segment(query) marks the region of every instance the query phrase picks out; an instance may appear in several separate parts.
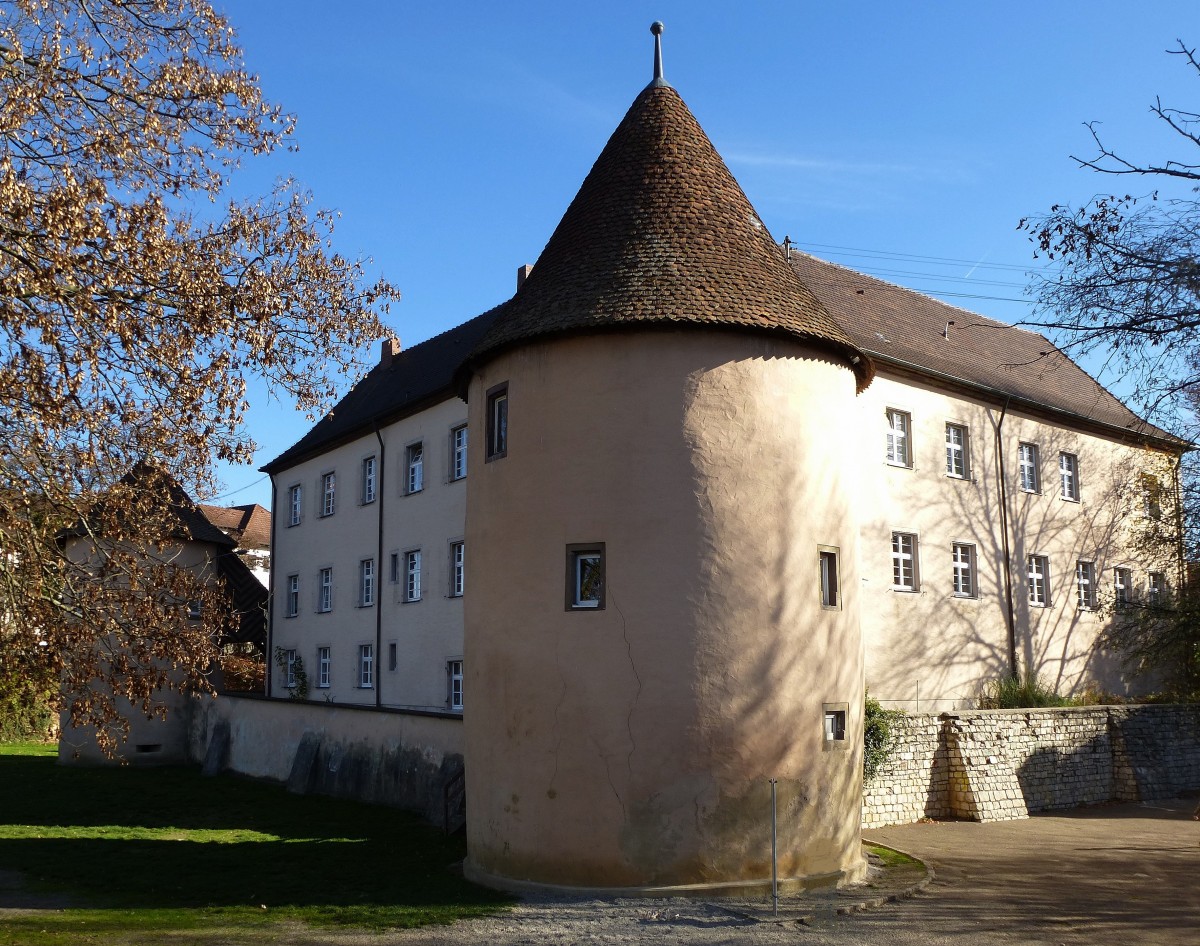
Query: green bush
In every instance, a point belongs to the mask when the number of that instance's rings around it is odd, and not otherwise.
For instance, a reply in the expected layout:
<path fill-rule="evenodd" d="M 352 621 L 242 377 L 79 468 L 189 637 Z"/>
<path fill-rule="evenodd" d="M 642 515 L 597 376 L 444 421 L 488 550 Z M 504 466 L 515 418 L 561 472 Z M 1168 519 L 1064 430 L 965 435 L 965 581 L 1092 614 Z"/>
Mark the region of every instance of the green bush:
<path fill-rule="evenodd" d="M 864 715 L 864 753 L 863 760 L 864 778 L 866 782 L 871 782 L 888 759 L 896 744 L 898 736 L 893 730 L 893 722 L 904 715 L 901 711 L 886 711 L 877 700 L 870 698 L 868 693 L 865 700 Z"/>
<path fill-rule="evenodd" d="M 1053 686 L 1043 682 L 1037 674 L 1028 671 L 1018 677 L 1005 676 L 987 683 L 979 700 L 979 708 L 984 709 L 1012 709 L 1071 706 L 1075 704 L 1071 699 L 1060 695 Z"/>

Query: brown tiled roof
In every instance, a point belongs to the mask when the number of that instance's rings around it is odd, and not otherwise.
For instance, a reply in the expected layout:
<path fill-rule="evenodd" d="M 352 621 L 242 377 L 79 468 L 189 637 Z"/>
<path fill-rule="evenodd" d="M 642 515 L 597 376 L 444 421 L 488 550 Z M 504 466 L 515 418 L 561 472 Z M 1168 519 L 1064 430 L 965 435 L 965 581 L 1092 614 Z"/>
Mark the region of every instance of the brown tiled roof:
<path fill-rule="evenodd" d="M 208 521 L 238 542 L 239 547 L 249 549 L 264 549 L 270 546 L 271 513 L 259 504 L 247 504 L 230 507 L 225 507 L 200 503 L 199 508 Z"/>
<path fill-rule="evenodd" d="M 262 467 L 262 471 L 275 474 L 335 446 L 371 433 L 374 424 L 385 425 L 454 395 L 454 372 L 491 324 L 495 309 L 395 355 L 389 366 L 377 364 L 335 406 L 332 411 L 311 428 L 298 442 Z"/>
<path fill-rule="evenodd" d="M 861 387 L 869 382 L 871 367 L 813 294 L 791 272 L 784 257 L 725 164 L 677 92 L 665 83 L 653 83 L 638 96 L 594 165 L 525 282 L 512 299 L 496 308 L 494 325 L 472 352 L 468 368 L 510 345 L 545 336 L 654 324 L 695 324 L 769 331 L 818 342 L 852 360 Z"/>
<path fill-rule="evenodd" d="M 792 267 L 859 348 L 881 364 L 891 362 L 1005 396 L 1145 438 L 1165 440 L 1176 446 L 1183 444 L 1165 431 L 1141 419 L 1042 335 L 983 316 L 804 253 L 792 252 Z"/>

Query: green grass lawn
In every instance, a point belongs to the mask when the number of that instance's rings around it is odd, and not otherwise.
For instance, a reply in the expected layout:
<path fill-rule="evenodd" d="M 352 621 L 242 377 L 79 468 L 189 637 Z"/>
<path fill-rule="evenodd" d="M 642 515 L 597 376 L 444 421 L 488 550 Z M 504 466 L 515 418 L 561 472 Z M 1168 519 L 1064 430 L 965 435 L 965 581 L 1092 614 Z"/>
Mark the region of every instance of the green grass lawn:
<path fill-rule="evenodd" d="M 91 768 L 57 765 L 55 746 L 0 744 L 0 871 L 21 871 L 32 893 L 67 895 L 71 908 L 0 917 L 0 944 L 159 943 L 169 931 L 172 942 L 244 942 L 271 941 L 279 923 L 380 929 L 447 923 L 504 909 L 505 897 L 464 881 L 456 869 L 466 852 L 462 836 L 449 838 L 411 814 L 390 808 L 287 793 L 280 786 L 231 777 L 203 778 L 195 768 Z"/>

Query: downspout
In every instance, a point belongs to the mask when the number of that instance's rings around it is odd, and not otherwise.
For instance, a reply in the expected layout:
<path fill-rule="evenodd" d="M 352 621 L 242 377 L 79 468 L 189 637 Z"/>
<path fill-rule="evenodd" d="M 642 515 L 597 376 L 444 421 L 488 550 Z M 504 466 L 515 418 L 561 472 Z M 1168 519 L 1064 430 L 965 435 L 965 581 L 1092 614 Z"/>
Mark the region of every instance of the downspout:
<path fill-rule="evenodd" d="M 1177 593 L 1182 593 L 1188 581 L 1187 568 L 1185 558 L 1185 547 L 1183 502 L 1181 477 L 1182 453 L 1178 453 L 1175 458 L 1173 474 L 1174 509 L 1177 541 L 1176 545 L 1177 565 L 1177 580 L 1175 586 Z"/>
<path fill-rule="evenodd" d="M 271 554 L 268 579 L 267 622 L 267 632 L 265 662 L 265 696 L 270 697 L 272 684 L 274 608 L 274 590 L 276 586 L 276 571 L 277 553 L 276 534 L 278 513 L 277 486 L 274 475 L 270 473 L 272 485 L 270 543 Z"/>
<path fill-rule="evenodd" d="M 372 419 L 372 426 L 380 447 L 377 471 L 377 500 L 378 506 L 377 529 L 377 556 L 375 605 L 376 617 L 375 672 L 376 709 L 382 707 L 383 654 L 382 648 L 383 576 L 384 565 L 383 554 L 385 488 L 386 448 L 376 421 Z"/>
<path fill-rule="evenodd" d="M 1009 668 L 1010 674 L 1014 679 L 1018 677 L 1017 648 L 1010 545 L 1009 540 L 1009 518 L 1006 473 L 1002 437 L 1002 430 L 1011 398 L 1007 396 L 998 422 L 994 425 L 995 435 L 995 446 L 999 477 L 999 488 L 1000 502 L 999 506 L 1005 588 L 1005 600 L 1007 612 L 1008 648 Z"/>

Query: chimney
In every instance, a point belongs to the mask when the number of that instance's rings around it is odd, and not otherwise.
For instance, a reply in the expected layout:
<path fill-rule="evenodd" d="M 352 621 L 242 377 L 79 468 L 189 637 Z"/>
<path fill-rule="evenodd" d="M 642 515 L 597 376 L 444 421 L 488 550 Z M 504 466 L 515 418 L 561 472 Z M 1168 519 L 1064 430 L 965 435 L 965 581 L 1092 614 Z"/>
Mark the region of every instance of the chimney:
<path fill-rule="evenodd" d="M 394 337 L 389 337 L 382 340 L 380 358 L 379 362 L 380 366 L 386 368 L 390 367 L 394 358 L 401 352 L 401 343 L 399 339 Z"/>
<path fill-rule="evenodd" d="M 532 273 L 533 265 L 527 264 L 518 268 L 517 273 L 517 290 L 519 291 L 528 277 Z"/>

